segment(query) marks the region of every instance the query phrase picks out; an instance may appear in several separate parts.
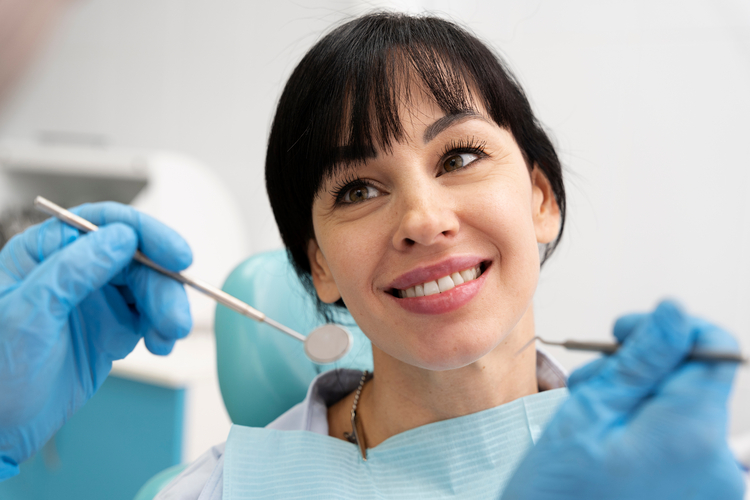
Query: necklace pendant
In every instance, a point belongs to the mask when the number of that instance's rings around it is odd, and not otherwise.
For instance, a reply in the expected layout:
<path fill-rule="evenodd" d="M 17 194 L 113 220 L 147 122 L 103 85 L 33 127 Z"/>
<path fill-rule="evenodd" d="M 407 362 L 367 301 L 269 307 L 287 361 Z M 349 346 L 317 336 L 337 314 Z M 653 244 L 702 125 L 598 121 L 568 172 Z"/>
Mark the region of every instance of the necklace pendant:
<path fill-rule="evenodd" d="M 361 423 L 356 417 L 356 412 L 352 412 L 352 432 L 353 442 L 358 445 L 363 461 L 367 461 L 366 444 L 365 442 L 363 428 Z"/>
<path fill-rule="evenodd" d="M 365 437 L 363 428 L 361 422 L 356 417 L 356 412 L 359 400 L 364 383 L 373 376 L 368 371 L 364 371 L 358 388 L 356 392 L 351 412 L 351 419 L 352 433 L 344 432 L 344 437 L 350 442 L 357 445 L 360 451 L 363 461 L 367 461 Z"/>
<path fill-rule="evenodd" d="M 344 436 L 346 440 L 353 444 L 357 444 L 357 439 L 354 433 L 344 432 Z"/>

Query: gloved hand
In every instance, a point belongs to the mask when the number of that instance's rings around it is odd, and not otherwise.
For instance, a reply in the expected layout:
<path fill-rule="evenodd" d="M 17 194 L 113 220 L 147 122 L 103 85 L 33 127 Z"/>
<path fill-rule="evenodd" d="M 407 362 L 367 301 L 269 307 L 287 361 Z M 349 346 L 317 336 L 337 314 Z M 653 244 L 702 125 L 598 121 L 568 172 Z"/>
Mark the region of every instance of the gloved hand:
<path fill-rule="evenodd" d="M 0 481 L 18 473 L 18 464 L 39 450 L 67 419 L 95 393 L 109 373 L 113 360 L 124 358 L 143 336 L 148 349 L 157 354 L 169 354 L 176 339 L 186 336 L 192 325 L 187 297 L 182 285 L 131 260 L 137 248 L 161 266 L 174 271 L 182 270 L 191 263 L 192 255 L 187 243 L 174 231 L 152 218 L 115 202 L 79 206 L 74 212 L 100 226 L 100 230 L 85 235 L 54 218 L 31 228 L 10 240 L 0 253 Z"/>
<path fill-rule="evenodd" d="M 684 314 L 676 304 L 663 301 L 653 313 L 626 316 L 615 322 L 614 335 L 623 345 L 618 353 L 585 366 L 570 377 L 570 397 L 552 420 L 537 444 L 522 462 L 502 496 L 502 500 L 607 500 L 611 499 L 666 500 L 742 500 L 744 488 L 742 474 L 727 446 L 727 402 L 736 366 L 730 363 L 686 362 L 685 358 L 693 347 L 709 350 L 737 350 L 734 339 L 718 327 Z"/>

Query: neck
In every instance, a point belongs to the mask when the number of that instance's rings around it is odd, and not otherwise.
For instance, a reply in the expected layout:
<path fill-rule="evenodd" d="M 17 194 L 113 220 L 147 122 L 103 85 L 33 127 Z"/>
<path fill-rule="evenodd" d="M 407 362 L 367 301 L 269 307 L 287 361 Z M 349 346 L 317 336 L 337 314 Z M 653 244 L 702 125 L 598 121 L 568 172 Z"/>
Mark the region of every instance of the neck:
<path fill-rule="evenodd" d="M 373 346 L 374 368 L 375 377 L 364 387 L 358 406 L 357 417 L 362 419 L 368 449 L 375 446 L 394 435 L 424 425 L 477 412 L 504 404 L 524 396 L 538 392 L 536 373 L 536 353 L 532 346 L 516 356 L 516 352 L 534 336 L 533 312 L 531 306 L 511 333 L 489 353 L 475 362 L 461 368 L 443 371 L 435 371 L 418 368 L 399 361 Z"/>

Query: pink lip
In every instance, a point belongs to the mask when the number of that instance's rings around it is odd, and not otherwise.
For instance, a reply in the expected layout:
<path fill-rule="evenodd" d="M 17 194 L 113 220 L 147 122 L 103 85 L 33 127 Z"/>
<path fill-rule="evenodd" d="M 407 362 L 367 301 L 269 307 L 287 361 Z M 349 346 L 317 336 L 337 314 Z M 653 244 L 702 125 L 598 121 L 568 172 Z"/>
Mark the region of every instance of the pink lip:
<path fill-rule="evenodd" d="M 413 313 L 434 315 L 448 313 L 458 309 L 466 304 L 474 298 L 479 292 L 485 281 L 492 264 L 490 264 L 479 278 L 455 287 L 449 291 L 422 297 L 406 298 L 398 298 L 388 293 L 385 294 L 387 298 L 408 311 Z"/>
<path fill-rule="evenodd" d="M 394 288 L 403 290 L 416 285 L 435 280 L 440 278 L 478 265 L 488 259 L 473 255 L 451 257 L 434 265 L 417 268 L 401 275 L 385 287 L 386 291 Z"/>

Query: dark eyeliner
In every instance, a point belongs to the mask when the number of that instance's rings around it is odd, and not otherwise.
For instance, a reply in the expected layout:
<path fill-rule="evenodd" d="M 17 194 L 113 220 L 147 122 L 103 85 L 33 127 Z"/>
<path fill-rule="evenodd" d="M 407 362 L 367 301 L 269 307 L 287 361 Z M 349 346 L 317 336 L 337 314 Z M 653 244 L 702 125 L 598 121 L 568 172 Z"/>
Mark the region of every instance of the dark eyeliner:
<path fill-rule="evenodd" d="M 457 141 L 453 140 L 446 145 L 441 156 L 441 161 L 445 160 L 450 155 L 464 153 L 468 153 L 475 154 L 481 158 L 489 156 L 485 153 L 486 141 L 479 141 L 473 136 L 470 138 L 465 138 Z"/>
<path fill-rule="evenodd" d="M 474 136 L 458 140 L 453 140 L 446 145 L 440 158 L 438 165 L 438 171 L 437 176 L 439 177 L 448 173 L 459 171 L 470 167 L 478 160 L 489 157 L 486 151 L 486 142 L 477 140 Z M 477 159 L 463 166 L 455 170 L 449 171 L 445 170 L 445 164 L 448 159 L 454 156 L 466 153 L 476 155 Z"/>
<path fill-rule="evenodd" d="M 363 186 L 366 187 L 375 187 L 372 183 L 353 174 L 349 174 L 341 180 L 337 182 L 336 186 L 330 191 L 331 195 L 335 198 L 334 202 L 336 205 L 343 204 L 353 204 L 343 202 L 344 195 L 350 190 L 354 188 Z"/>

